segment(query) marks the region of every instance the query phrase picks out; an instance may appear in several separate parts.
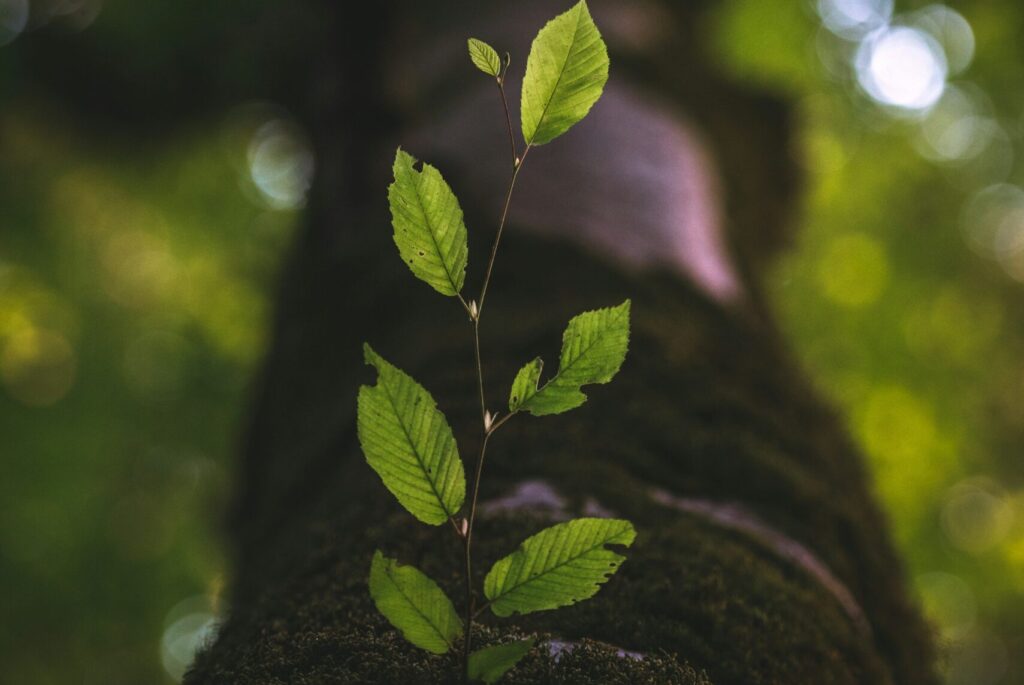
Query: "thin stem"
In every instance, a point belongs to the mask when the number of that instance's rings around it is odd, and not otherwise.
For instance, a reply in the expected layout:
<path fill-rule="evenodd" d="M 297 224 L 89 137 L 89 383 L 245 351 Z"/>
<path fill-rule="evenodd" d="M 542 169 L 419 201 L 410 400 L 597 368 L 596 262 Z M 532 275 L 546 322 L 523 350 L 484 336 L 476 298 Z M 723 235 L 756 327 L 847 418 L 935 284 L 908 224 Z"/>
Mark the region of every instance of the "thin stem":
<path fill-rule="evenodd" d="M 491 601 L 487 601 L 479 607 L 476 610 L 473 615 L 474 619 L 484 612 L 486 609 L 490 607 L 492 603 Z"/>
<path fill-rule="evenodd" d="M 479 328 L 479 316 L 473 320 L 474 334 L 474 342 L 475 356 L 481 414 L 481 419 L 485 432 L 487 431 L 486 405 L 480 345 Z"/>
<path fill-rule="evenodd" d="M 504 87 L 504 74 L 496 80 L 504 110 L 511 152 L 513 167 L 515 167 L 518 157 L 508 104 Z"/>
<path fill-rule="evenodd" d="M 477 505 L 479 486 L 486 449 L 491 433 L 489 432 L 484 434 L 474 480 L 468 523 L 466 534 L 467 546 L 467 550 L 470 547 Z"/>
<path fill-rule="evenodd" d="M 479 331 L 483 308 L 503 230 L 507 220 L 511 199 L 517 178 L 531 146 L 527 143 L 521 159 L 518 155 L 504 85 L 504 71 L 497 83 L 505 115 L 512 157 L 513 170 L 505 197 L 503 209 L 489 259 L 478 306 L 472 307 L 459 295 L 460 301 L 472 320 L 474 331 L 474 348 L 483 435 L 472 486 L 472 492 L 469 512 L 465 525 L 464 534 L 456 526 L 456 532 L 463 536 L 466 591 L 466 602 L 463 651 L 463 682 L 469 684 L 469 659 L 472 641 L 472 621 L 490 602 L 485 603 L 479 611 L 475 610 L 475 597 L 472 584 L 472 540 L 482 472 L 490 435 L 513 416 L 514 411 L 492 424 L 488 419 L 482 365 Z M 506 71 L 510 60 L 506 59 Z"/>
<path fill-rule="evenodd" d="M 457 292 L 456 295 L 461 305 L 467 313 L 472 319 L 472 313 L 469 305 L 460 293 Z"/>
<path fill-rule="evenodd" d="M 472 622 L 474 614 L 474 594 L 472 584 L 471 540 L 473 522 L 475 518 L 475 514 L 480 477 L 484 457 L 489 434 L 487 430 L 486 405 L 479 337 L 479 314 L 473 319 L 474 337 L 474 347 L 478 384 L 482 426 L 484 427 L 484 432 L 474 480 L 472 484 L 472 495 L 470 511 L 465 530 L 464 545 L 466 596 L 466 607 L 464 631 L 465 635 L 463 655 L 464 667 L 464 682 L 468 684 L 468 663 L 471 646 L 472 628 Z"/>
<path fill-rule="evenodd" d="M 465 624 L 464 628 L 465 636 L 463 648 L 463 675 L 464 683 L 469 683 L 469 658 L 471 646 L 472 630 L 472 621 L 474 617 L 474 596 L 472 584 L 470 541 L 468 534 L 465 540 L 465 571 L 467 600 L 466 605 Z"/>
<path fill-rule="evenodd" d="M 481 292 L 478 308 L 479 313 L 482 313 L 485 300 L 490 281 L 497 252 L 507 219 L 511 199 L 516 181 L 525 161 L 527 155 L 532 145 L 526 145 L 522 157 L 517 159 L 506 194 L 502 213 L 495 239 L 492 248 Z"/>
<path fill-rule="evenodd" d="M 477 463 L 475 475 L 473 480 L 471 501 L 464 542 L 465 558 L 466 589 L 467 595 L 464 630 L 465 634 L 464 649 L 465 678 L 468 682 L 468 661 L 471 647 L 472 623 L 474 616 L 474 605 L 475 597 L 472 586 L 471 563 L 471 553 L 473 526 L 475 519 L 481 475 L 490 432 L 485 430 Z"/>
<path fill-rule="evenodd" d="M 518 413 L 518 409 L 517 411 L 509 413 L 493 423 L 489 430 L 489 434 L 496 431 Z"/>

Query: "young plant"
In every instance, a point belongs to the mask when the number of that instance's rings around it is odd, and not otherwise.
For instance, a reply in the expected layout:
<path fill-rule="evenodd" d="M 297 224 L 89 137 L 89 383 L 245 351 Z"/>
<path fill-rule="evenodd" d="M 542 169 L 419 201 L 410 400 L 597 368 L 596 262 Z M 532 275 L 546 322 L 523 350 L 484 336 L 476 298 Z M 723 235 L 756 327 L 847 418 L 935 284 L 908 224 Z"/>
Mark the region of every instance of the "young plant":
<path fill-rule="evenodd" d="M 458 200 L 437 169 L 424 163 L 417 172 L 415 158 L 399 148 L 394 159 L 394 181 L 388 189 L 395 243 L 401 256 L 414 275 L 444 295 L 456 298 L 468 315 L 473 330 L 482 436 L 466 515 L 466 475 L 451 428 L 428 391 L 365 344 L 365 362 L 378 370 L 377 385 L 360 387 L 358 399 L 358 437 L 367 460 L 387 488 L 414 517 L 430 526 L 449 523 L 463 545 L 465 585 L 462 618 L 441 587 L 421 572 L 376 552 L 370 568 L 369 589 L 377 608 L 412 644 L 437 655 L 462 647 L 462 679 L 494 683 L 533 647 L 533 638 L 472 651 L 473 621 L 487 608 L 500 617 L 559 608 L 593 596 L 625 559 L 606 545 L 631 545 L 636 535 L 633 526 L 626 520 L 582 518 L 552 526 L 524 540 L 516 551 L 496 562 L 484 578 L 484 604 L 478 605 L 472 582 L 472 545 L 478 495 L 486 451 L 491 436 L 517 414 L 550 415 L 564 412 L 585 403 L 582 385 L 608 383 L 621 367 L 628 347 L 630 302 L 577 315 L 564 332 L 558 371 L 543 383 L 541 358 L 526 363 L 512 381 L 507 415 L 489 412 L 484 389 L 479 333 L 489 285 L 515 185 L 530 150 L 553 140 L 584 118 L 601 94 L 607 79 L 609 61 L 606 48 L 584 1 L 546 24 L 532 43 L 522 87 L 521 109 L 522 153 L 518 151 L 504 88 L 510 57 L 502 60 L 492 47 L 474 38 L 468 41 L 469 56 L 476 67 L 495 80 L 505 114 L 511 152 L 511 176 L 478 299 L 467 300 L 462 294 L 468 257 L 467 232 Z"/>

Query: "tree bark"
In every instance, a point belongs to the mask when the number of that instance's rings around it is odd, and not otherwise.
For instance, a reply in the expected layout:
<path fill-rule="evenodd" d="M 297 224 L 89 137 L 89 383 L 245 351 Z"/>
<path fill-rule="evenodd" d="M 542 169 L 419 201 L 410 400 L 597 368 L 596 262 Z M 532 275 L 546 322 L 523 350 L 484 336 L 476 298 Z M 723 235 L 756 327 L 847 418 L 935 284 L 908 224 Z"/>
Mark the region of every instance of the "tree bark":
<path fill-rule="evenodd" d="M 613 63 L 633 64 L 670 98 L 700 94 L 691 116 L 706 127 L 730 197 L 728 234 L 748 289 L 743 303 L 722 304 L 666 268 L 629 269 L 569 241 L 534 235 L 514 223 L 503 244 L 481 335 L 490 408 L 501 408 L 516 369 L 539 354 L 553 363 L 567 319 L 584 310 L 633 300 L 632 338 L 627 363 L 611 385 L 593 387 L 583 408 L 550 419 L 517 416 L 492 439 L 482 482 L 483 509 L 474 540 L 477 589 L 488 566 L 534 532 L 566 516 L 615 514 L 632 520 L 640 533 L 623 566 L 594 599 L 562 610 L 500 620 L 485 618 L 477 646 L 528 632 L 547 640 L 502 681 L 510 683 L 934 683 L 929 631 L 907 596 L 904 575 L 857 452 L 838 419 L 804 379 L 762 306 L 757 281 L 769 235 L 779 235 L 792 182 L 786 160 L 784 119 L 776 102 L 725 83 L 701 60 L 656 59 L 649 63 L 613 51 Z M 342 27 L 345 9 L 331 19 L 345 43 L 325 49 L 323 100 L 304 110 L 321 162 L 306 221 L 283 280 L 275 332 L 246 436 L 230 533 L 235 557 L 229 616 L 186 678 L 186 683 L 421 683 L 454 681 L 456 656 L 430 657 L 405 642 L 373 608 L 365 583 L 374 548 L 423 569 L 461 603 L 461 547 L 449 529 L 419 525 L 397 505 L 364 460 L 355 435 L 356 388 L 374 380 L 360 353 L 364 340 L 430 390 L 453 425 L 468 472 L 474 464 L 479 430 L 471 329 L 462 308 L 414 280 L 394 253 L 386 205 L 387 165 L 400 123 L 421 117 L 424 108 L 402 113 L 389 105 L 380 66 L 394 37 L 383 14 L 356 28 Z M 471 230 L 469 284 L 480 283 L 491 230 Z M 470 226 L 493 226 L 486 198 L 462 198 Z M 471 184 L 472 168 L 441 168 L 455 188 Z M 691 10 L 670 5 L 682 27 Z"/>

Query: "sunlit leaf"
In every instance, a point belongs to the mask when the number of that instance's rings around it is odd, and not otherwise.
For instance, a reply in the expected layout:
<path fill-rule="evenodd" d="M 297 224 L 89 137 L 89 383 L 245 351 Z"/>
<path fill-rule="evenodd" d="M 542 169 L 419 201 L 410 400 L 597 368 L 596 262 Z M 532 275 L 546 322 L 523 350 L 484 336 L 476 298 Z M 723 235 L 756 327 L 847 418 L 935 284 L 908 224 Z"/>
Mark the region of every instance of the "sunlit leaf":
<path fill-rule="evenodd" d="M 387 558 L 378 549 L 373 557 L 369 579 L 369 589 L 377 608 L 408 641 L 420 648 L 438 654 L 446 653 L 462 633 L 462 624 L 452 603 L 443 591 L 434 581 L 412 566 L 402 566 L 394 559 Z"/>
<path fill-rule="evenodd" d="M 512 387 L 509 400 L 509 410 L 514 412 L 519 409 L 524 398 L 528 398 L 536 393 L 543 367 L 543 361 L 538 357 L 522 367 L 515 377 Z"/>
<path fill-rule="evenodd" d="M 609 60 L 606 47 L 591 17 L 586 3 L 581 1 L 571 9 L 550 21 L 538 34 L 532 44 L 522 88 L 521 121 L 524 138 L 529 145 L 544 144 L 562 134 L 586 116 L 592 106 L 599 98 L 608 77 Z"/>
<path fill-rule="evenodd" d="M 490 685 L 498 681 L 504 674 L 518 663 L 532 648 L 536 639 L 533 637 L 505 644 L 486 647 L 472 653 L 469 658 L 468 671 L 471 680 L 478 680 Z"/>
<path fill-rule="evenodd" d="M 416 172 L 414 158 L 399 148 L 393 164 L 394 182 L 387 188 L 392 217 L 393 237 L 402 258 L 416 276 L 443 294 L 454 297 L 462 290 L 468 258 L 467 234 L 462 211 L 456 197 L 437 169 L 426 163 L 422 163 L 422 171 Z"/>
<path fill-rule="evenodd" d="M 635 530 L 629 521 L 613 519 L 581 518 L 550 527 L 524 541 L 516 552 L 496 562 L 485 578 L 484 591 L 493 612 L 499 616 L 553 609 L 593 596 L 610 575 L 614 573 L 626 558 L 604 547 L 609 544 L 630 546 L 635 538 Z"/>
<path fill-rule="evenodd" d="M 481 71 L 491 76 L 497 77 L 501 72 L 501 60 L 497 52 L 488 44 L 480 40 L 471 37 L 468 41 L 468 49 L 470 57 L 474 65 Z"/>
<path fill-rule="evenodd" d="M 365 362 L 379 371 L 377 386 L 361 386 L 358 397 L 358 437 L 367 461 L 403 506 L 418 519 L 432 525 L 442 524 L 457 512 L 464 500 L 465 492 L 464 470 L 450 426 L 429 393 L 405 373 L 390 364 L 373 351 L 369 345 L 364 345 Z"/>
<path fill-rule="evenodd" d="M 558 372 L 546 383 L 538 388 L 540 373 L 539 360 L 535 360 L 522 368 L 516 376 L 510 398 L 510 409 L 526 411 L 538 416 L 561 413 L 583 404 L 587 398 L 579 389 L 585 384 L 601 384 L 609 382 L 619 370 L 627 352 L 629 339 L 631 301 L 627 300 L 618 306 L 582 313 L 571 320 L 564 333 Z"/>

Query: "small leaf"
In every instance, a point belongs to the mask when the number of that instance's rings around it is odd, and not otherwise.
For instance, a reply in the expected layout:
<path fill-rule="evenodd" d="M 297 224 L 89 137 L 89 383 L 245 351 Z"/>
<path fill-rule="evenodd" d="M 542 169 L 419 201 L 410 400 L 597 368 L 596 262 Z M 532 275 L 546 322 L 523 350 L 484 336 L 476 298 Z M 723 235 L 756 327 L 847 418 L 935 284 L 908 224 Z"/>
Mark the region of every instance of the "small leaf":
<path fill-rule="evenodd" d="M 513 382 L 509 400 L 509 410 L 513 412 L 518 411 L 524 399 L 536 394 L 543 367 L 542 358 L 538 357 L 522 367 L 517 374 Z"/>
<path fill-rule="evenodd" d="M 625 557 L 605 548 L 607 544 L 631 545 L 635 537 L 635 530 L 629 521 L 613 519 L 581 518 L 550 527 L 524 541 L 516 552 L 496 562 L 485 578 L 484 591 L 493 612 L 499 616 L 553 609 L 593 596 L 610 575 L 616 571 Z"/>
<path fill-rule="evenodd" d="M 497 52 L 488 44 L 480 40 L 471 37 L 467 42 L 470 57 L 474 65 L 481 71 L 493 77 L 498 77 L 501 72 L 501 61 Z"/>
<path fill-rule="evenodd" d="M 510 400 L 510 407 L 518 396 L 518 409 L 537 416 L 561 413 L 583 404 L 587 398 L 579 389 L 586 384 L 603 384 L 609 382 L 619 370 L 627 352 L 631 301 L 627 300 L 618 306 L 583 313 L 571 319 L 564 333 L 558 373 L 545 384 L 537 389 L 540 372 L 536 359 L 519 371 L 514 382 Z"/>
<path fill-rule="evenodd" d="M 483 681 L 486 685 L 490 685 L 496 682 L 509 670 L 513 667 L 528 653 L 535 643 L 536 638 L 531 637 L 523 640 L 504 644 L 486 647 L 472 653 L 469 658 L 468 670 L 470 679 Z"/>
<path fill-rule="evenodd" d="M 386 558 L 378 549 L 373 557 L 369 579 L 369 589 L 377 608 L 395 628 L 399 629 L 407 640 L 416 646 L 436 654 L 443 654 L 453 647 L 455 641 L 462 633 L 462 624 L 451 601 L 434 581 L 412 566 L 400 566 L 396 559 Z"/>
<path fill-rule="evenodd" d="M 392 216 L 393 238 L 403 260 L 416 276 L 444 295 L 455 296 L 462 290 L 468 258 L 467 234 L 462 211 L 456 197 L 437 169 L 424 162 L 421 172 L 414 170 L 415 159 L 399 148 L 393 164 L 394 182 L 388 187 L 388 197 Z"/>
<path fill-rule="evenodd" d="M 538 145 L 546 143 L 562 134 L 586 116 L 592 106 L 599 98 L 608 77 L 609 60 L 606 47 L 592 19 L 585 1 L 581 1 L 571 9 L 550 21 L 538 34 L 532 44 L 522 88 L 521 117 L 523 136 L 528 145 Z"/>
<path fill-rule="evenodd" d="M 359 389 L 357 426 L 358 437 L 367 461 L 403 506 L 419 520 L 432 525 L 441 525 L 459 510 L 465 498 L 465 477 L 464 470 L 450 426 L 429 393 L 409 376 L 383 359 L 368 345 L 364 345 L 365 361 L 378 370 L 378 383 L 375 387 L 363 386 Z"/>

